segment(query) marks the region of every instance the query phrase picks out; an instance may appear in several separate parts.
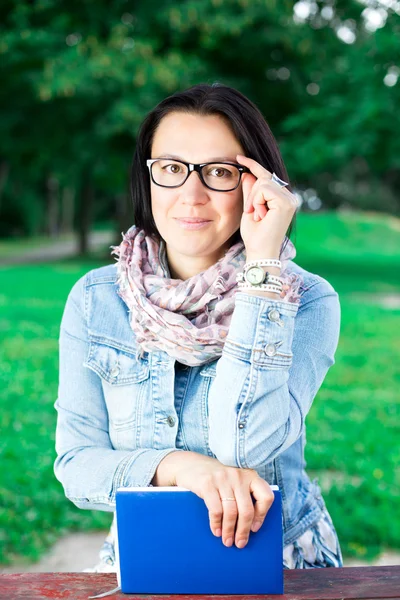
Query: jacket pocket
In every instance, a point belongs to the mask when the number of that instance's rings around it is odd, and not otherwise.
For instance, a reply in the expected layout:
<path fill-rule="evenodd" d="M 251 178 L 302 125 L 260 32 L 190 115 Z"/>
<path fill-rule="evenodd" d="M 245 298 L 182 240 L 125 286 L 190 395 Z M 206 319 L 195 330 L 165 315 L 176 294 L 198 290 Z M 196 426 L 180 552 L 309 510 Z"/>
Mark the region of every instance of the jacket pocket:
<path fill-rule="evenodd" d="M 110 438 L 115 448 L 132 450 L 140 446 L 140 432 L 144 399 L 149 396 L 149 364 L 147 359 L 137 359 L 136 351 L 132 348 L 132 352 L 102 343 L 91 341 L 86 366 L 92 370 L 101 378 L 104 397 L 109 419 L 109 430 Z"/>
<path fill-rule="evenodd" d="M 135 350 L 129 351 L 114 347 L 107 344 L 92 341 L 90 344 L 88 357 L 85 365 L 97 373 L 101 378 L 112 386 L 118 386 L 141 382 L 148 378 L 149 374 L 149 367 L 148 360 L 137 360 Z"/>

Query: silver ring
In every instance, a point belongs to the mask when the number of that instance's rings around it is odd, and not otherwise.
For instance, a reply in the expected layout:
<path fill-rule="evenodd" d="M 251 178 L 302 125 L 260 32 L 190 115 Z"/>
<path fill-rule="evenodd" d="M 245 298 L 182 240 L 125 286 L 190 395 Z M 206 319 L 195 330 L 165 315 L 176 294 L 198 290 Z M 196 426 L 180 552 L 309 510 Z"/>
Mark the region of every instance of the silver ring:
<path fill-rule="evenodd" d="M 221 501 L 236 501 L 236 498 L 232 497 L 229 497 L 225 498 L 221 498 Z"/>
<path fill-rule="evenodd" d="M 280 187 L 285 187 L 289 185 L 289 183 L 285 182 L 276 175 L 275 172 L 272 174 L 271 181 L 273 181 L 275 183 Z"/>

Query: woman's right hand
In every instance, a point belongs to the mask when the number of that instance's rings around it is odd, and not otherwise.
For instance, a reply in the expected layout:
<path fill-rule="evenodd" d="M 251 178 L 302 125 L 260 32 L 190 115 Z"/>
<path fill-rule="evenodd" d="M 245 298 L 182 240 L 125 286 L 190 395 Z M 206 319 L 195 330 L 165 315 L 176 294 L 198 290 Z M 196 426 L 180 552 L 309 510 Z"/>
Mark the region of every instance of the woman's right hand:
<path fill-rule="evenodd" d="M 238 548 L 242 548 L 246 545 L 251 531 L 255 532 L 261 527 L 266 515 L 274 500 L 274 495 L 268 483 L 257 474 L 256 470 L 226 466 L 220 463 L 217 459 L 193 452 L 188 452 L 185 460 L 180 463 L 174 474 L 174 484 L 189 489 L 203 499 L 208 509 L 211 530 L 214 535 L 221 536 L 224 544 L 230 547 L 234 542 Z M 224 498 L 233 498 L 236 500 L 220 500 Z M 256 501 L 253 506 L 252 495 Z"/>

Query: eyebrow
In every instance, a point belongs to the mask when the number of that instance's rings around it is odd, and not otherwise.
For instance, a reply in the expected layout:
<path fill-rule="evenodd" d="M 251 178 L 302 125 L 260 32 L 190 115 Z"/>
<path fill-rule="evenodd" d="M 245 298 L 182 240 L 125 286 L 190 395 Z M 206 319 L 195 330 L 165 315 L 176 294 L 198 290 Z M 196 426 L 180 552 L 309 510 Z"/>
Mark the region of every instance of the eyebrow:
<path fill-rule="evenodd" d="M 224 156 L 217 157 L 211 158 L 204 162 L 232 162 L 237 163 L 236 157 L 232 159 L 231 157 Z M 158 158 L 173 159 L 181 161 L 186 162 L 183 158 L 176 155 L 166 153 L 162 153 Z"/>

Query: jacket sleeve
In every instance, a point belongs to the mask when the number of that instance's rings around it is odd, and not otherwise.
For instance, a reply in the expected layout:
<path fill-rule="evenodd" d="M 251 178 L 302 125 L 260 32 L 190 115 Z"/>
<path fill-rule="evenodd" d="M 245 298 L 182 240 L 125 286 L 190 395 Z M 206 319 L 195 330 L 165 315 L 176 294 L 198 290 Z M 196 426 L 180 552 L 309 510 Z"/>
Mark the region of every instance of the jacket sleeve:
<path fill-rule="evenodd" d="M 56 449 L 57 457 L 54 464 L 54 471 L 57 478 L 63 485 L 66 496 L 80 508 L 113 511 L 115 507 L 115 494 L 118 487 L 139 486 L 149 486 L 159 464 L 166 455 L 173 451 L 182 451 L 176 447 L 159 450 L 146 448 L 129 451 L 115 450 L 111 443 L 108 430 L 108 416 L 100 377 L 91 370 L 83 365 L 88 355 L 88 331 L 85 311 L 87 311 L 85 277 L 75 284 L 67 300 L 61 324 L 59 343 L 59 380 L 58 395 L 55 405 L 58 414 L 56 430 Z"/>
<path fill-rule="evenodd" d="M 235 307 L 223 353 L 216 366 L 216 375 L 209 392 L 209 444 L 212 451 L 224 465 L 256 469 L 273 460 L 295 442 L 303 432 L 306 416 L 329 368 L 335 363 L 334 356 L 338 344 L 340 329 L 340 306 L 338 294 L 326 280 L 320 278 L 304 291 L 301 304 L 271 299 L 238 292 L 235 297 Z"/>

